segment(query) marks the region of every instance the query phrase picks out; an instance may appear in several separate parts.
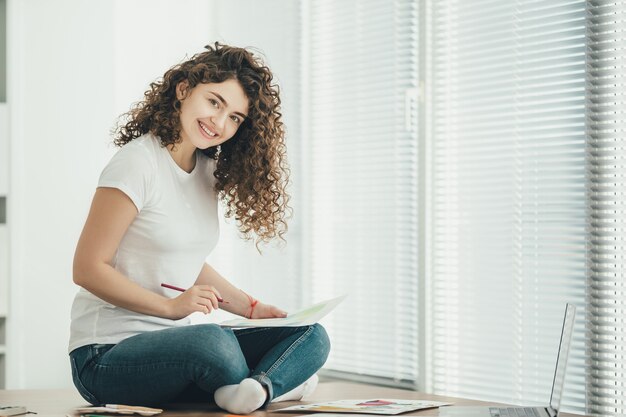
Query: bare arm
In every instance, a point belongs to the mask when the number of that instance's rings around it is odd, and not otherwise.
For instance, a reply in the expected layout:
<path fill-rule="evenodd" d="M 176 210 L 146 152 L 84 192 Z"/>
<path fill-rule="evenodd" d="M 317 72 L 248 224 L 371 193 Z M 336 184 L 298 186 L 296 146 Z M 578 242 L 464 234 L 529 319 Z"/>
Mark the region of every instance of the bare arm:
<path fill-rule="evenodd" d="M 75 253 L 73 267 L 73 278 L 74 282 L 103 300 L 119 307 L 143 314 L 172 319 L 180 319 L 196 311 L 207 313 L 213 310 L 217 304 L 213 305 L 213 293 L 206 287 L 200 286 L 192 291 L 188 291 L 173 299 L 167 298 L 146 289 L 135 283 L 112 266 L 112 261 L 122 238 L 137 214 L 137 209 L 128 196 L 118 189 L 112 188 L 98 188 L 94 196 L 88 217 L 80 237 Z"/>
<path fill-rule="evenodd" d="M 251 309 L 251 299 L 246 293 L 234 286 L 209 265 L 205 263 L 196 282 L 197 285 L 208 285 L 214 287 L 219 291 L 219 295 L 229 303 L 220 303 L 221 308 L 229 312 L 242 316 L 247 317 L 252 309 L 252 318 L 267 318 L 286 317 L 287 313 L 276 307 L 265 303 L 259 302 Z"/>

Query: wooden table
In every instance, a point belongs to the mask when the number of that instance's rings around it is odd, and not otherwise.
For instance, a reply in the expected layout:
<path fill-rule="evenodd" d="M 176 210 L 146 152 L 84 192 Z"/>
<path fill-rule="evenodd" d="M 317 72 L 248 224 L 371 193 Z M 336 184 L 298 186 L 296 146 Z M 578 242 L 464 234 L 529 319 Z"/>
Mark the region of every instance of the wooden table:
<path fill-rule="evenodd" d="M 494 403 L 489 403 L 450 397 L 446 397 L 426 394 L 408 390 L 390 388 L 350 382 L 324 382 L 319 384 L 314 394 L 305 402 L 316 402 L 355 398 L 362 399 L 388 398 L 409 399 L 420 399 L 438 401 L 451 402 L 457 405 L 489 405 Z M 37 412 L 36 417 L 74 417 L 80 415 L 74 411 L 76 407 L 89 406 L 76 390 L 72 389 L 64 390 L 0 390 L 0 405 L 16 405 L 27 406 L 29 411 Z M 193 404 L 189 405 L 178 406 L 174 409 L 169 408 L 158 417 L 224 417 L 227 413 L 210 404 Z M 298 402 L 283 402 L 275 404 L 271 404 L 268 410 L 256 411 L 252 415 L 256 417 L 292 417 L 303 413 L 272 413 L 271 410 L 298 404 Z M 402 414 L 402 416 L 438 416 L 438 409 L 431 409 Z M 574 417 L 577 415 L 561 413 L 559 417 Z"/>

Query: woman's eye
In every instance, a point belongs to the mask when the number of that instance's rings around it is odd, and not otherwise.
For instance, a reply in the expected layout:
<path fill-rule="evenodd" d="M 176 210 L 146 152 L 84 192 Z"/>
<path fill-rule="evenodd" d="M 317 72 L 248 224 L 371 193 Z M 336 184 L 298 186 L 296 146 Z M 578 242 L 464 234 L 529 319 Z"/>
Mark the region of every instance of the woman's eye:
<path fill-rule="evenodd" d="M 234 115 L 232 116 L 231 117 L 231 121 L 232 119 L 235 123 L 239 124 L 241 121 L 240 117 Z"/>
<path fill-rule="evenodd" d="M 219 108 L 219 102 L 216 100 L 209 98 L 208 100 L 211 105 L 216 108 Z"/>

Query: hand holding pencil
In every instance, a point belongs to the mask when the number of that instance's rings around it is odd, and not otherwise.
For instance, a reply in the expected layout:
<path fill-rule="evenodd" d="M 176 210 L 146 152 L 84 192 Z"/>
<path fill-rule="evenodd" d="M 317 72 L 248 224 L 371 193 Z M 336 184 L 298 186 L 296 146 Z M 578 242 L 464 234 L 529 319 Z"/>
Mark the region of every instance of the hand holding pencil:
<path fill-rule="evenodd" d="M 184 318 L 195 312 L 200 312 L 208 314 L 219 308 L 219 302 L 226 303 L 222 298 L 219 292 L 215 287 L 208 285 L 195 285 L 186 290 L 172 285 L 164 283 L 160 286 L 183 293 L 176 297 L 168 300 L 168 308 L 170 311 L 169 317 L 175 320 Z"/>
<path fill-rule="evenodd" d="M 250 303 L 245 312 L 237 312 L 227 309 L 230 311 L 248 318 L 253 318 L 257 319 L 262 318 L 283 318 L 288 316 L 287 312 L 275 306 L 263 303 L 251 297 L 244 292 L 240 290 L 248 299 Z M 170 284 L 162 283 L 161 286 L 175 291 L 183 292 L 183 294 L 173 300 L 182 299 L 183 295 L 189 292 L 196 288 L 201 287 L 210 291 L 214 292 L 215 298 L 219 303 L 230 304 L 230 302 L 223 299 L 215 287 L 207 285 L 195 285 L 187 290 Z M 215 303 L 210 306 L 206 306 L 206 310 L 194 310 L 190 312 L 201 311 L 205 314 L 208 314 L 212 311 L 218 308 Z"/>

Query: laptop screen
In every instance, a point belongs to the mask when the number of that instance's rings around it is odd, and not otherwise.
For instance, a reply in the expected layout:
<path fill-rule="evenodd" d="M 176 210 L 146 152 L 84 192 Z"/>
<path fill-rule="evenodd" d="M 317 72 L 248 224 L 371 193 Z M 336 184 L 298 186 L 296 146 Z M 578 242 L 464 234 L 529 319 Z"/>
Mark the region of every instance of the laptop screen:
<path fill-rule="evenodd" d="M 565 377 L 568 357 L 573 331 L 576 308 L 576 306 L 571 304 L 567 304 L 565 314 L 556 366 L 550 402 L 550 407 L 558 412 L 560 407 L 561 399 Z"/>

